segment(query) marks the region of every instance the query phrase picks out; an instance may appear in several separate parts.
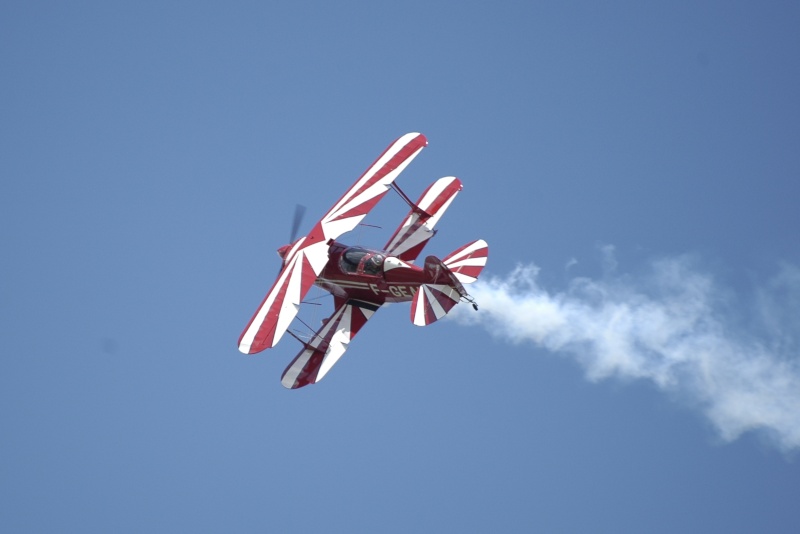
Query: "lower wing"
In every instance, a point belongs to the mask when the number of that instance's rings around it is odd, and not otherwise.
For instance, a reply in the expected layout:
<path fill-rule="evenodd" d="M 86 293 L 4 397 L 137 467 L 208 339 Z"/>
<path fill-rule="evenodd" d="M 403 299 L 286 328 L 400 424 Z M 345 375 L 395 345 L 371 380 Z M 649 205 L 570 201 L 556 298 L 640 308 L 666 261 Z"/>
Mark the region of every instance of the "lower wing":
<path fill-rule="evenodd" d="M 352 339 L 380 306 L 370 303 L 351 299 L 346 301 L 337 301 L 337 306 L 333 313 L 286 369 L 282 376 L 281 382 L 286 388 L 295 389 L 317 382 L 323 378 L 344 353 Z"/>

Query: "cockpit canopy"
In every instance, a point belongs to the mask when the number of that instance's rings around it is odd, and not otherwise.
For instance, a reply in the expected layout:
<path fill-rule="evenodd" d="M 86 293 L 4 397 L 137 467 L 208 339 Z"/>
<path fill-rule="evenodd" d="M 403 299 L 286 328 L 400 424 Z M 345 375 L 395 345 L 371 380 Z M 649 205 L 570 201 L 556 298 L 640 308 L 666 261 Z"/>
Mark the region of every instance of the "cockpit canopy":
<path fill-rule="evenodd" d="M 348 248 L 342 253 L 340 265 L 343 272 L 352 273 L 361 272 L 366 274 L 375 275 L 381 274 L 382 269 L 385 257 L 383 254 L 360 247 L 354 246 Z"/>

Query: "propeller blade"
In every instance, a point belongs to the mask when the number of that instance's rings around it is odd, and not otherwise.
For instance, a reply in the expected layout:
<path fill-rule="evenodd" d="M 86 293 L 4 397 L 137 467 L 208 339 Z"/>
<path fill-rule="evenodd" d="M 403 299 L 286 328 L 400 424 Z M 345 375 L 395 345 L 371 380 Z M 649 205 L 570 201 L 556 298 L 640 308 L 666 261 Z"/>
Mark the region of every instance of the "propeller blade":
<path fill-rule="evenodd" d="M 306 210 L 305 206 L 297 204 L 295 210 L 291 232 L 289 242 L 292 243 L 296 240 L 298 231 L 304 215 Z"/>

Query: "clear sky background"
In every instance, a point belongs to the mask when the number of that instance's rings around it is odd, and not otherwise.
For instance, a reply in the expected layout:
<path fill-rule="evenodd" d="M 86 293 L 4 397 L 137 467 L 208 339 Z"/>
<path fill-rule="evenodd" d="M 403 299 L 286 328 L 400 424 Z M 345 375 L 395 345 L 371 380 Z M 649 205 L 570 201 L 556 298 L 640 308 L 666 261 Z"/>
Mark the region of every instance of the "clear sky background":
<path fill-rule="evenodd" d="M 800 6 L 791 2 L 403 2 L 3 2 L 0 16 L 0 531 L 10 532 L 799 532 L 800 528 L 800 372 L 798 366 L 800 295 L 800 191 Z M 291 338 L 254 357 L 238 353 L 236 340 L 279 270 L 275 250 L 287 242 L 295 203 L 307 206 L 306 231 L 393 139 L 411 130 L 424 133 L 430 142 L 398 182 L 414 198 L 439 176 L 457 175 L 465 184 L 426 251 L 441 256 L 478 237 L 490 243 L 489 265 L 474 290 L 482 307 L 426 328 L 412 326 L 407 304 L 381 309 L 322 383 L 296 391 L 283 389 L 279 375 L 300 348 Z M 384 227 L 351 232 L 343 241 L 381 247 L 408 208 L 389 195 L 365 222 Z"/>

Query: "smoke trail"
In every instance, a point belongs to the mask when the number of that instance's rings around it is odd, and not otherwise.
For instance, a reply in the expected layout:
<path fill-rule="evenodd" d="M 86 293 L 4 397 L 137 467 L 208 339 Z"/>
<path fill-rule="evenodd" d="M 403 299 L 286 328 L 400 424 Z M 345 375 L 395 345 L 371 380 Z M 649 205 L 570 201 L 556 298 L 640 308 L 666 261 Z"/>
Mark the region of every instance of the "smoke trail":
<path fill-rule="evenodd" d="M 732 441 L 746 431 L 757 430 L 767 433 L 784 452 L 800 447 L 800 368 L 796 339 L 800 329 L 800 269 L 786 264 L 767 286 L 758 290 L 746 332 L 732 313 L 731 293 L 718 289 L 710 276 L 693 269 L 688 258 L 674 258 L 655 262 L 647 275 L 639 278 L 606 276 L 599 280 L 575 277 L 563 292 L 551 293 L 539 286 L 537 266 L 518 266 L 509 276 L 484 278 L 469 289 L 481 306 L 478 314 L 454 310 L 454 319 L 462 323 L 481 325 L 498 338 L 515 343 L 532 342 L 551 351 L 573 357 L 583 366 L 589 379 L 595 381 L 611 377 L 652 380 L 661 390 L 673 393 L 701 409 L 725 441 Z M 607 254 L 607 267 L 616 266 L 612 254 Z"/>

